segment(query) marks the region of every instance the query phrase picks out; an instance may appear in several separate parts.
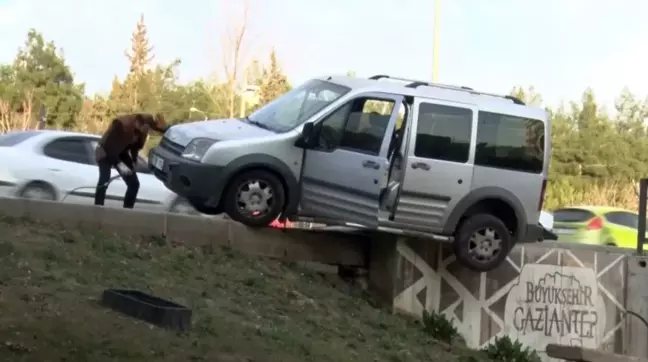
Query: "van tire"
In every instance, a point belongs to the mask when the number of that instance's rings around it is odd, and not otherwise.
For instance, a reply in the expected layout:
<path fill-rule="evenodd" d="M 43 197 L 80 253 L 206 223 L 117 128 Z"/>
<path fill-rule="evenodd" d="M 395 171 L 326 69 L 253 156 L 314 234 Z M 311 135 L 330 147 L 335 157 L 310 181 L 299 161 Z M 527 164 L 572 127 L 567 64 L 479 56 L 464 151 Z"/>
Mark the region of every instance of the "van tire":
<path fill-rule="evenodd" d="M 476 272 L 485 272 L 493 270 L 503 263 L 514 245 L 514 239 L 504 222 L 495 216 L 490 214 L 474 214 L 466 218 L 460 225 L 455 234 L 455 239 L 453 242 L 453 251 L 458 261 L 463 265 L 469 269 Z M 478 237 L 485 237 L 486 244 L 478 245 L 474 244 L 473 236 Z M 471 253 L 471 249 L 476 250 Z M 487 254 L 491 254 L 490 258 Z M 498 243 L 493 243 L 498 240 Z M 479 255 L 480 252 L 484 254 Z"/>
<path fill-rule="evenodd" d="M 251 170 L 234 176 L 227 187 L 224 197 L 224 201 L 223 208 L 226 214 L 233 220 L 244 224 L 251 227 L 266 227 L 280 216 L 284 208 L 285 200 L 285 190 L 283 184 L 273 173 L 263 170 Z M 253 216 L 242 211 L 239 205 L 239 193 L 249 185 L 258 182 L 262 189 L 269 189 L 272 196 L 269 200 L 268 210 L 259 216 Z"/>

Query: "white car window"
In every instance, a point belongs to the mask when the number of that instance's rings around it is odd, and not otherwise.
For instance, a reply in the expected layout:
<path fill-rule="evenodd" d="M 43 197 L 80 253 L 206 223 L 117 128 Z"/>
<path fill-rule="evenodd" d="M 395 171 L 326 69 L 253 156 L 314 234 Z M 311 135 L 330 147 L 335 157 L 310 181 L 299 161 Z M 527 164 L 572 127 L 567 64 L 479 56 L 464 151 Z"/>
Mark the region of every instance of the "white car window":
<path fill-rule="evenodd" d="M 136 172 L 139 173 L 148 174 L 152 173 L 151 169 L 148 166 L 148 161 L 140 155 L 138 155 L 138 161 L 136 167 Z M 96 140 L 90 140 L 90 144 L 93 151 L 94 150 L 98 147 L 98 141 Z"/>
<path fill-rule="evenodd" d="M 44 147 L 43 151 L 46 156 L 56 159 L 71 162 L 82 164 L 87 164 L 89 165 L 94 163 L 90 156 L 90 154 L 85 140 L 74 138 L 60 138 L 50 142 Z"/>

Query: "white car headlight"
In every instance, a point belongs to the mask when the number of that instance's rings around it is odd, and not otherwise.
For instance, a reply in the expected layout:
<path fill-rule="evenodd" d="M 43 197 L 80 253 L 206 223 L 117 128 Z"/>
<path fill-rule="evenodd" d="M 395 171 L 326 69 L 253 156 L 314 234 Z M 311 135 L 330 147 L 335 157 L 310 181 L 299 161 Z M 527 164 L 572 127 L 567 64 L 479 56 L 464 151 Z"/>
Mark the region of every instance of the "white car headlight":
<path fill-rule="evenodd" d="M 183 157 L 196 161 L 200 161 L 207 151 L 216 141 L 216 140 L 208 138 L 194 138 L 186 147 L 182 154 Z"/>

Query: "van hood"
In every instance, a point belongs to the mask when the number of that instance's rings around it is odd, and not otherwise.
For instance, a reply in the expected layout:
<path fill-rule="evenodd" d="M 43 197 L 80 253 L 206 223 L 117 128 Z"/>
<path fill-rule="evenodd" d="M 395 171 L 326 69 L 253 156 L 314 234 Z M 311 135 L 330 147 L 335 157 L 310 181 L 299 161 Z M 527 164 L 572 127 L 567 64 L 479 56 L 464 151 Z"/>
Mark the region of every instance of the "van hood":
<path fill-rule="evenodd" d="M 164 137 L 177 144 L 185 146 L 195 138 L 212 138 L 220 141 L 257 138 L 274 134 L 273 132 L 247 123 L 239 119 L 232 118 L 228 119 L 224 119 L 201 121 L 174 125 L 167 130 Z"/>

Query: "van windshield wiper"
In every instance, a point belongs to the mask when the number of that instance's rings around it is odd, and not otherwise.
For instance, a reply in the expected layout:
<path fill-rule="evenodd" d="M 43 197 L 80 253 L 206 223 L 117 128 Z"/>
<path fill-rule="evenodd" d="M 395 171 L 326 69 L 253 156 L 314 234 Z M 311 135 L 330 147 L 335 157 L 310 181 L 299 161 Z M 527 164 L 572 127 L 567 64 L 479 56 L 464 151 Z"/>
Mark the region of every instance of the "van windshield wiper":
<path fill-rule="evenodd" d="M 247 123 L 254 125 L 260 128 L 272 131 L 275 131 L 267 125 L 258 121 L 255 121 L 249 118 L 250 117 L 246 117 L 244 118 Z"/>

